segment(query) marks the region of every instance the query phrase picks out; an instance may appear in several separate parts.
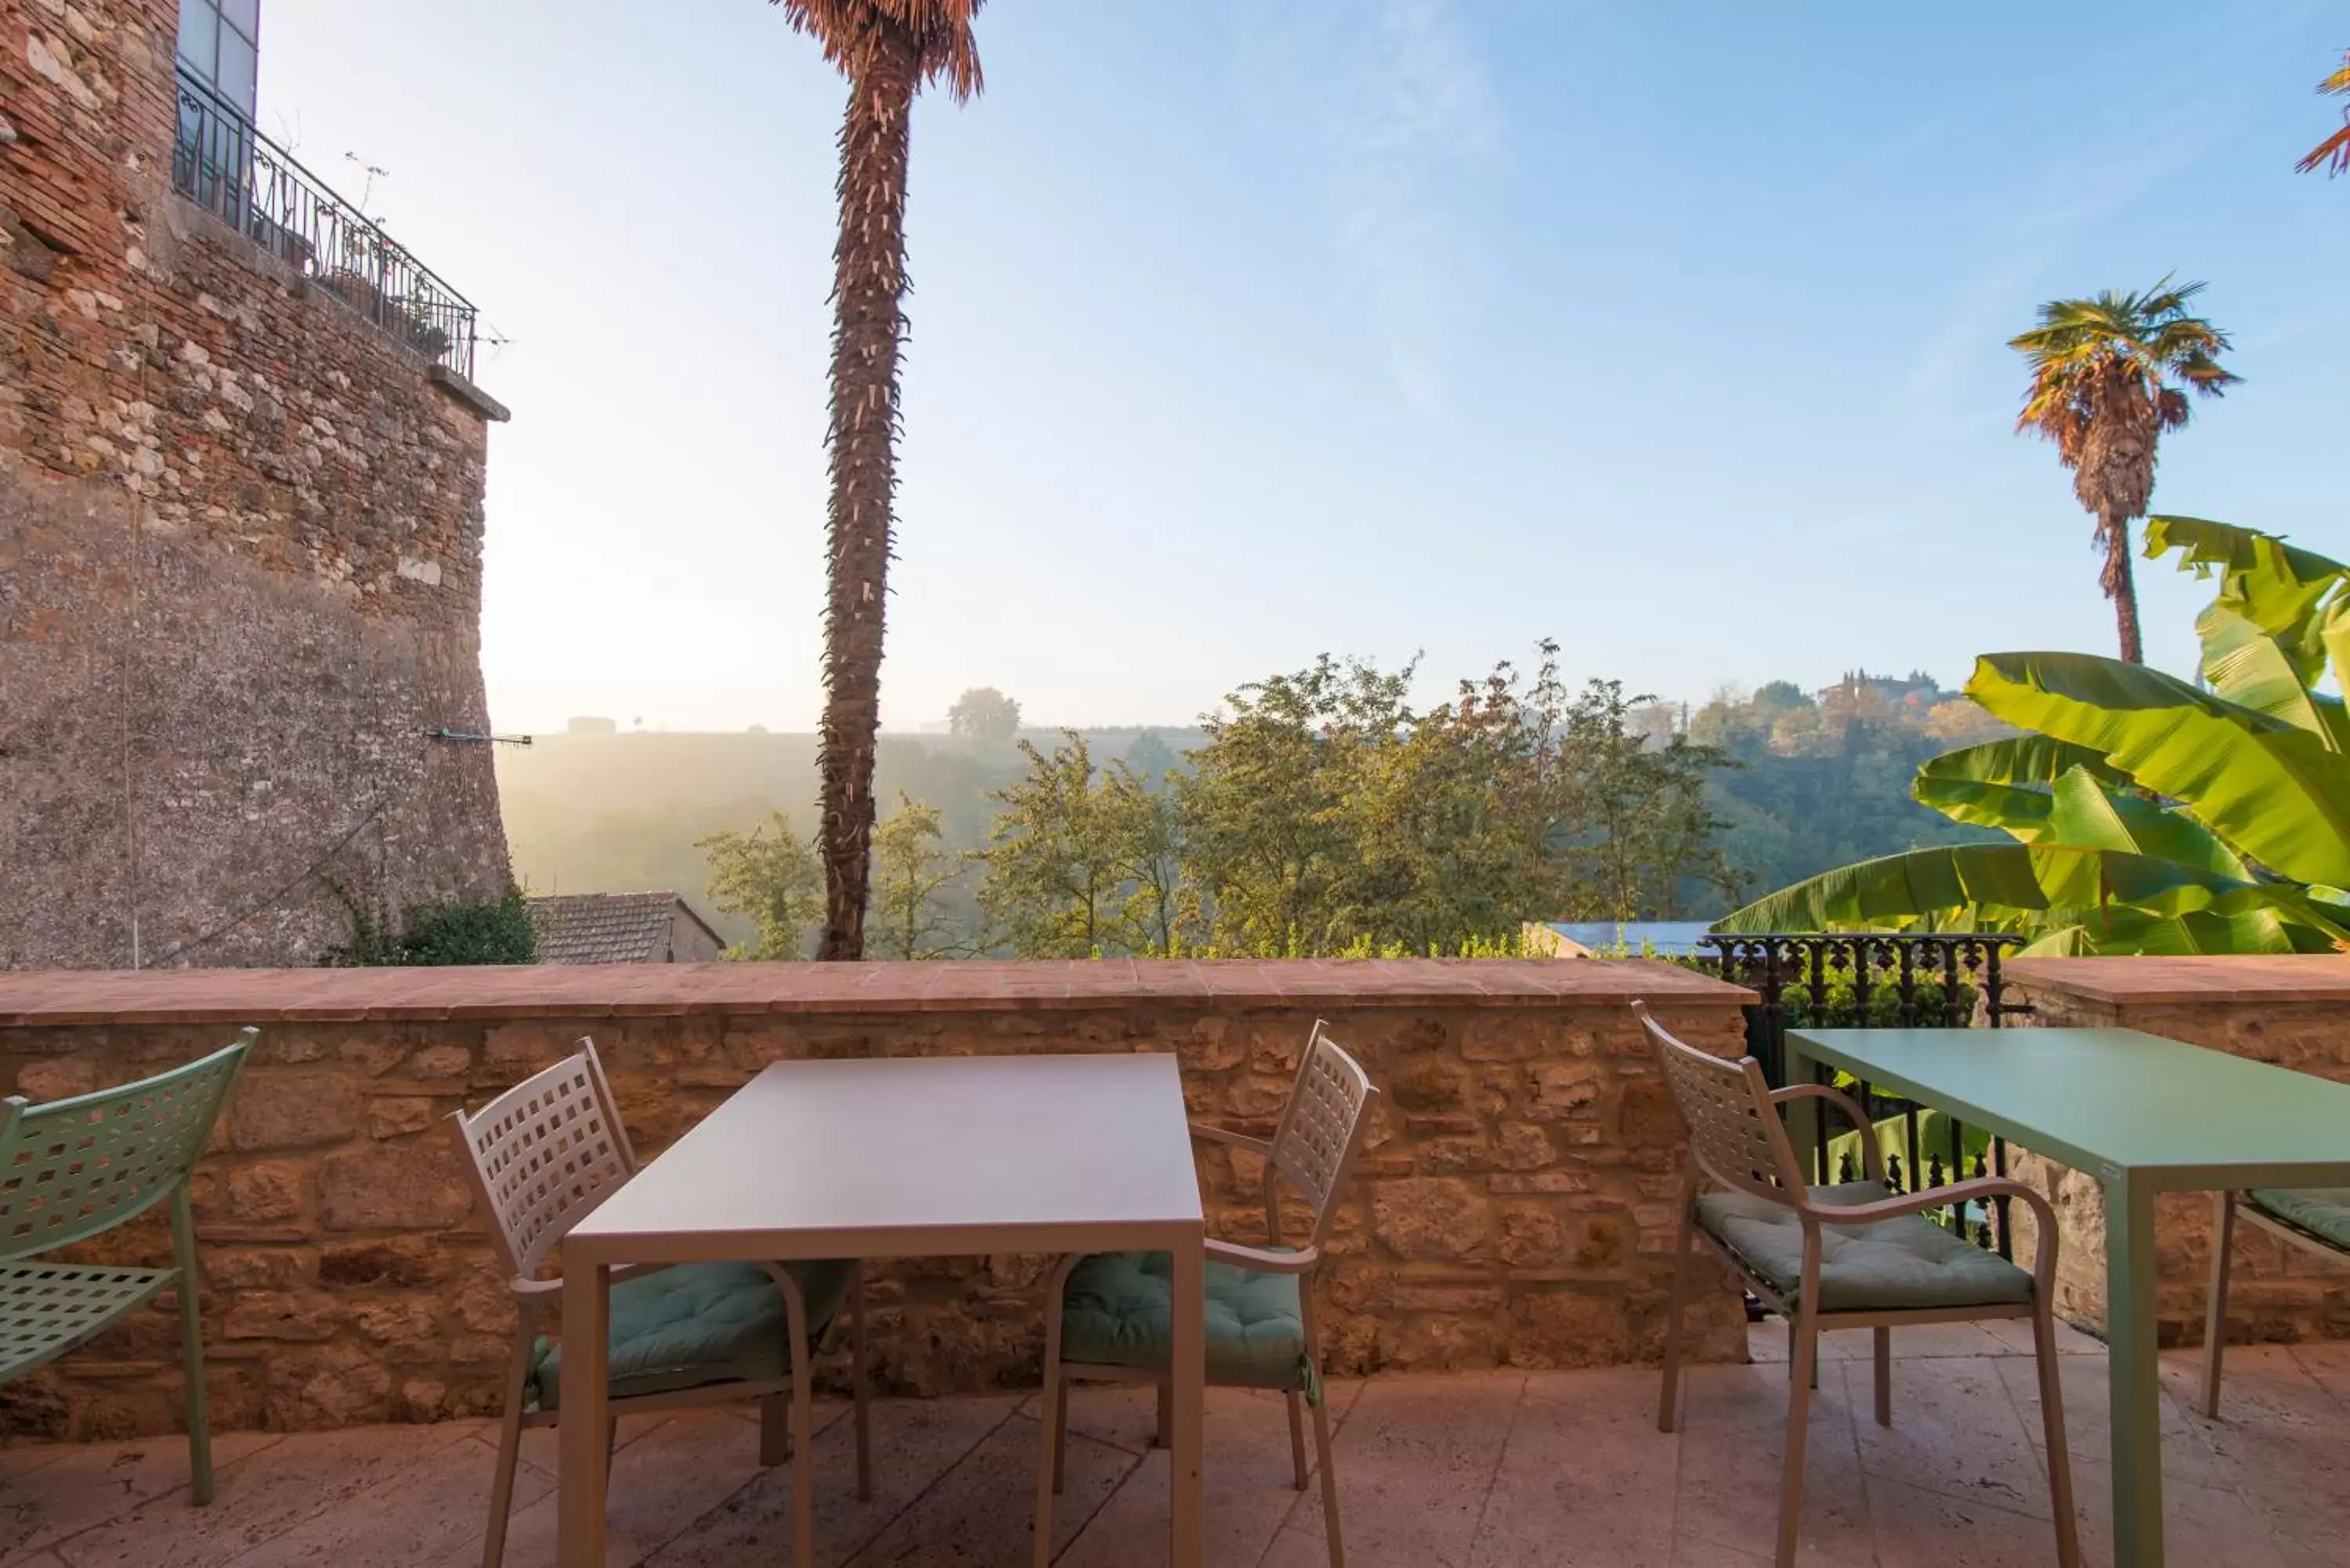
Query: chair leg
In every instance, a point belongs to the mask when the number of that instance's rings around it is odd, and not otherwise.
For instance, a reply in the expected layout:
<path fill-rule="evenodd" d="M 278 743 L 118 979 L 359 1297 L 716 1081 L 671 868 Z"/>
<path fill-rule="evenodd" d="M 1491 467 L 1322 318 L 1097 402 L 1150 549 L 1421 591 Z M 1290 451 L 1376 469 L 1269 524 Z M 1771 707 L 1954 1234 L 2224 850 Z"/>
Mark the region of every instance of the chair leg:
<path fill-rule="evenodd" d="M 796 1279 L 781 1263 L 765 1265 L 785 1301 L 791 1376 L 790 1428 L 792 1480 L 792 1560 L 795 1568 L 816 1568 L 813 1524 L 813 1399 L 810 1325 L 804 1294 Z"/>
<path fill-rule="evenodd" d="M 1344 1568 L 1345 1561 L 1326 1387 L 1323 1397 L 1313 1402 L 1314 1427 L 1330 1568 Z M 1311 1276 L 1300 1282 L 1299 1290 L 1305 1340 L 1312 1364 L 1318 1371 L 1323 1365 Z"/>
<path fill-rule="evenodd" d="M 2036 1303 L 2033 1319 L 2036 1359 L 2060 1568 L 2078 1568 L 2080 1560 L 2076 1517 L 2062 1404 L 2061 1380 L 2052 1303 L 2043 1297 Z"/>
<path fill-rule="evenodd" d="M 1665 1334 L 1662 1379 L 1658 1422 L 1660 1432 L 1672 1433 L 1679 1426 L 1681 1339 L 1688 1289 L 1690 1256 L 1693 1241 L 1693 1182 L 1685 1181 L 1682 1194 L 1681 1213 L 1677 1232 L 1674 1271 Z"/>
<path fill-rule="evenodd" d="M 1313 1406 L 1316 1459 L 1320 1473 L 1320 1483 L 1329 1554 L 1330 1568 L 1346 1568 L 1326 1395 Z"/>
<path fill-rule="evenodd" d="M 1054 1495 L 1061 1490 L 1063 1456 L 1066 1445 L 1066 1378 L 1062 1364 L 1061 1288 L 1065 1274 L 1056 1271 L 1045 1303 L 1045 1339 L 1042 1387 L 1038 1423 L 1040 1441 L 1032 1550 L 1034 1568 L 1050 1568 L 1054 1534 Z"/>
<path fill-rule="evenodd" d="M 852 1366 L 858 1494 L 859 1501 L 869 1501 L 873 1496 L 869 1423 L 869 1398 L 865 1278 L 864 1265 L 861 1260 L 854 1266 L 851 1300 L 852 1329 Z"/>
<path fill-rule="evenodd" d="M 1872 1331 L 1873 1339 L 1875 1418 L 1879 1426 L 1888 1428 L 1892 1425 L 1890 1329 L 1880 1325 Z"/>
<path fill-rule="evenodd" d="M 1798 1539 L 1809 1413 L 1814 1384 L 1819 1346 L 1819 1331 L 1815 1310 L 1808 1303 L 1817 1296 L 1814 1290 L 1806 1292 L 1793 1325 L 1794 1340 L 1788 1422 L 1786 1434 L 1781 1514 L 1775 1559 L 1776 1568 L 1794 1568 Z"/>
<path fill-rule="evenodd" d="M 758 1400 L 760 1436 L 759 1462 L 762 1467 L 772 1468 L 787 1462 L 793 1456 L 790 1424 L 791 1398 L 787 1393 L 764 1395 Z"/>
<path fill-rule="evenodd" d="M 1053 1464 L 1053 1490 L 1055 1495 L 1064 1493 L 1070 1388 L 1070 1380 L 1064 1376 L 1060 1381 L 1054 1407 L 1055 1444 Z"/>
<path fill-rule="evenodd" d="M 184 1179 L 173 1191 L 171 1210 L 183 1364 L 183 1416 L 189 1438 L 192 1503 L 199 1506 L 210 1503 L 215 1492 L 209 1429 L 208 1396 L 201 1324 L 200 1279 L 196 1266 L 192 1210 Z"/>
<path fill-rule="evenodd" d="M 1295 1490 L 1305 1490 L 1308 1483 L 1308 1474 L 1305 1446 L 1304 1423 L 1304 1399 L 1301 1393 L 1294 1390 L 1285 1394 L 1292 1449 Z"/>
<path fill-rule="evenodd" d="M 500 1568 L 507 1532 L 523 1423 L 523 1404 L 534 1340 L 533 1324 L 526 1308 L 517 1327 L 508 1369 L 497 1459 L 483 1556 L 483 1568 Z"/>
<path fill-rule="evenodd" d="M 2212 1264 L 2207 1306 L 2201 1405 L 2202 1413 L 2209 1418 L 2217 1417 L 2226 1334 L 2226 1314 L 2235 1216 L 2235 1194 L 2223 1189 L 2215 1195 L 2215 1218 Z"/>

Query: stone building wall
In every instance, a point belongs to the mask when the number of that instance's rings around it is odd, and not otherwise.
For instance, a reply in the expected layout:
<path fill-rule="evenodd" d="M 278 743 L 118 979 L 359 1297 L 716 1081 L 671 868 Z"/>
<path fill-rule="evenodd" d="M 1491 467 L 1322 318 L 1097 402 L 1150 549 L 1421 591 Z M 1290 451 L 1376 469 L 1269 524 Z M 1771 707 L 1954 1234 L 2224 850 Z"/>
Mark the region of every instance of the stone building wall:
<path fill-rule="evenodd" d="M 2014 960 L 2006 966 L 2011 998 L 2033 1005 L 2032 1024 L 2047 1027 L 2129 1028 L 2344 1082 L 2350 1082 L 2350 959 L 2311 955 L 2270 958 Z M 2350 1263 L 2320 1258 L 2240 1223 L 2231 1266 L 2229 1334 L 2233 1342 L 2350 1339 Z M 2106 1324 L 2105 1197 L 2096 1179 L 2043 1157 L 2023 1153 L 2011 1162 L 2013 1173 L 2048 1195 L 2057 1212 L 2061 1239 L 2057 1303 L 2059 1316 L 2100 1334 Z M 2195 1193 L 2160 1195 L 2156 1203 L 2158 1332 L 2164 1345 L 2202 1344 L 2214 1224 L 2213 1199 Z M 2017 1256 L 2027 1256 L 2035 1238 L 2032 1216 L 2019 1205 L 2015 1210 Z"/>
<path fill-rule="evenodd" d="M 486 427 L 502 408 L 401 346 L 262 247 L 172 192 L 174 0 L 0 0 L 0 967 L 306 964 L 351 932 L 343 893 L 392 909 L 432 896 L 498 892 L 507 858 L 487 747 L 428 740 L 426 731 L 488 729 L 477 649 Z"/>
<path fill-rule="evenodd" d="M 1268 1133 L 1314 1018 L 1326 1017 L 1385 1092 L 1335 1237 L 1322 1296 L 1331 1370 L 1588 1366 L 1654 1359 L 1660 1353 L 1682 1130 L 1626 1002 L 1642 994 L 1683 1037 L 1728 1053 L 1742 1049 L 1742 991 L 1661 964 L 1545 963 L 702 965 L 129 976 L 0 976 L 0 1089 L 49 1098 L 161 1070 L 220 1045 L 234 1022 L 259 1022 L 262 1041 L 194 1184 L 214 1418 L 228 1427 L 305 1428 L 493 1411 L 511 1310 L 443 1122 L 594 1037 L 639 1156 L 651 1158 L 769 1062 L 806 1057 L 1172 1050 L 1195 1117 Z M 1032 1384 L 1039 1374 L 1043 1257 L 999 1256 L 877 1264 L 872 1336 L 881 1386 L 923 1394 Z M 85 1437 L 168 1430 L 179 1399 L 171 1312 L 161 1307 L 0 1393 L 0 1433 Z M 1723 1270 L 1700 1257 L 1694 1352 L 1717 1360 L 1743 1355 L 1742 1310 Z M 1215 1233 L 1258 1241 L 1255 1175 L 1202 1144 L 1202 1173 Z M 168 1248 L 161 1224 L 140 1224 L 101 1250 L 109 1257 L 155 1258 Z"/>

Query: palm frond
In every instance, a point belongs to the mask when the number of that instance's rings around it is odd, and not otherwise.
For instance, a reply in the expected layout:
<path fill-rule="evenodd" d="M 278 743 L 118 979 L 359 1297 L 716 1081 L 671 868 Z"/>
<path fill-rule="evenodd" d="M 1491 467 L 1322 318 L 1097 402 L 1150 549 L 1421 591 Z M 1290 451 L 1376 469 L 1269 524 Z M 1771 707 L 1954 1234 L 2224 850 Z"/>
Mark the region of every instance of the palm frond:
<path fill-rule="evenodd" d="M 2350 171 L 2350 109 L 2345 109 L 2343 128 L 2325 139 L 2296 163 L 2296 172 L 2309 172 L 2321 166 L 2328 166 L 2329 176 Z M 2320 81 L 2316 90 L 2322 94 L 2350 95 L 2350 50 L 2345 50 L 2343 66 Z"/>
<path fill-rule="evenodd" d="M 983 80 L 972 26 L 984 0 L 774 0 L 794 29 L 817 39 L 827 60 L 853 77 L 874 35 L 885 27 L 909 34 L 914 46 L 918 79 L 924 83 L 944 81 L 954 99 L 962 102 L 983 88 Z"/>

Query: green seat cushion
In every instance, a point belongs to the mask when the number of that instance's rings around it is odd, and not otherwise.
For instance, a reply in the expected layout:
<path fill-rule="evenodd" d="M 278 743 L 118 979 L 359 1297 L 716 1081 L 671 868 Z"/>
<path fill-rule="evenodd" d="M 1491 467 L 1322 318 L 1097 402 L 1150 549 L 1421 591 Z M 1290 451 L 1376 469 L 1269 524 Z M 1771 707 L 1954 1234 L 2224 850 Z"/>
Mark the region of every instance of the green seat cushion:
<path fill-rule="evenodd" d="M 1908 1215 L 1861 1225 L 1823 1224 L 1818 1310 L 1825 1313 L 1960 1308 L 2030 1303 L 2033 1281 L 2027 1272 L 1918 1215 Z M 1798 1306 L 1804 1252 L 1803 1227 L 1793 1210 L 1753 1194 L 1731 1190 L 1698 1199 L 1698 1222 L 1780 1293 L 1790 1307 Z M 1893 1195 L 1880 1183 L 1866 1181 L 1810 1188 L 1812 1201 L 1821 1206 L 1850 1207 L 1882 1200 Z"/>
<path fill-rule="evenodd" d="M 2254 1206 L 2302 1231 L 2350 1251 L 2350 1188 L 2299 1189 L 2256 1189 L 2247 1194 Z"/>
<path fill-rule="evenodd" d="M 787 1316 L 782 1293 L 766 1268 L 750 1262 L 686 1264 L 622 1281 L 609 1291 L 608 1392 L 615 1398 L 689 1388 L 722 1382 L 784 1377 L 790 1368 Z M 845 1260 L 787 1264 L 804 1296 L 811 1337 L 827 1325 L 851 1278 L 854 1264 Z M 557 1407 L 562 1349 L 543 1336 L 536 1344 L 529 1389 L 542 1410 Z"/>
<path fill-rule="evenodd" d="M 1062 1314 L 1062 1355 L 1065 1362 L 1163 1371 L 1171 1362 L 1171 1257 L 1166 1252 L 1117 1252 L 1088 1256 L 1074 1269 L 1067 1282 Z M 1297 1276 L 1254 1272 L 1211 1261 L 1206 1264 L 1206 1371 L 1211 1385 L 1286 1389 L 1311 1387 Z"/>

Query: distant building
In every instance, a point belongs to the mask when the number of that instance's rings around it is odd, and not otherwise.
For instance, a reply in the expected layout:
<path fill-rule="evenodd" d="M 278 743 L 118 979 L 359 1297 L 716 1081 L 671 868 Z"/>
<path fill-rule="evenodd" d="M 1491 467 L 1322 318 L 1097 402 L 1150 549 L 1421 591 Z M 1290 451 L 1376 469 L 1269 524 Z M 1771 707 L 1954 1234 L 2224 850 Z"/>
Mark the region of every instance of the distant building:
<path fill-rule="evenodd" d="M 721 958 L 726 945 L 723 938 L 679 896 L 664 891 L 568 895 L 531 898 L 528 902 L 542 965 L 577 965 L 709 961 Z"/>
<path fill-rule="evenodd" d="M 566 732 L 571 735 L 612 735 L 618 732 L 618 722 L 608 717 L 587 716 L 573 716 L 567 721 Z"/>

